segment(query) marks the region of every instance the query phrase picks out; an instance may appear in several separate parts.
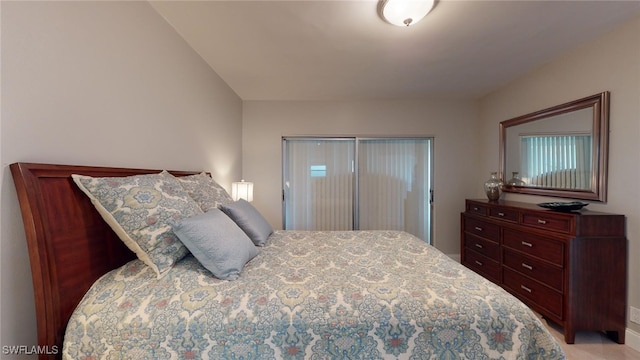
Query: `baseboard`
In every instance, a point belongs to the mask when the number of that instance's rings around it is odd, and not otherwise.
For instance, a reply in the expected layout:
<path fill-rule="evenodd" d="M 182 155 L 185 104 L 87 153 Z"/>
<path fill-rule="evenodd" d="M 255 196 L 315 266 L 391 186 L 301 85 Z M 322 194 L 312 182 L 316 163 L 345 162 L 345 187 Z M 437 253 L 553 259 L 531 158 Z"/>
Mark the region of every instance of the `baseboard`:
<path fill-rule="evenodd" d="M 640 333 L 634 331 L 628 328 L 627 327 L 625 334 L 625 344 L 635 350 L 640 352 Z"/>
<path fill-rule="evenodd" d="M 461 259 L 460 254 L 445 254 L 449 257 L 459 263 L 460 263 Z"/>

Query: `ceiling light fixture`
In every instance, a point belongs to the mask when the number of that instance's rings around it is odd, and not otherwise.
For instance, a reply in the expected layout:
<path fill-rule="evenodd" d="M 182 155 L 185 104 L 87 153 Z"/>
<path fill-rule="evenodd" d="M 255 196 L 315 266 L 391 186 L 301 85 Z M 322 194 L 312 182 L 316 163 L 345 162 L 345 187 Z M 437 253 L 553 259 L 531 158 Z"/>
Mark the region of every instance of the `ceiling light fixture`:
<path fill-rule="evenodd" d="M 381 0 L 380 7 L 380 14 L 382 18 L 391 24 L 398 26 L 407 27 L 416 23 L 428 14 L 434 6 L 435 0 Z"/>

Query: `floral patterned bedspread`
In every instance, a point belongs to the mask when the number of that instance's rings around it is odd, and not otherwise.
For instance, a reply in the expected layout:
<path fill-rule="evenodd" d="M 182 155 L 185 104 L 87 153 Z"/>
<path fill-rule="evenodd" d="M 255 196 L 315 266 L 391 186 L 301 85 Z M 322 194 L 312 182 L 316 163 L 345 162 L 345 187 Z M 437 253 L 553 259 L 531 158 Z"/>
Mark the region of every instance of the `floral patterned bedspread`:
<path fill-rule="evenodd" d="M 167 275 L 159 279 L 150 268 L 135 260 L 109 273 L 96 282 L 71 317 L 65 336 L 63 354 L 66 359 L 438 359 L 565 359 L 561 348 L 535 315 L 517 299 L 408 233 L 391 231 L 323 232 L 275 231 L 258 255 L 246 265 L 238 281 L 217 280 L 190 255 L 178 262 Z"/>

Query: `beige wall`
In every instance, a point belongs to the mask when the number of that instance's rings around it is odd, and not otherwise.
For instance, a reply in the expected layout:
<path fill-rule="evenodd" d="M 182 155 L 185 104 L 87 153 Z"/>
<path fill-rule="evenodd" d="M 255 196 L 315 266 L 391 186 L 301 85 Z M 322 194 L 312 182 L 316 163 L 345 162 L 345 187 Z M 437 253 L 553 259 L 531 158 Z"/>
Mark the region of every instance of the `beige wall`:
<path fill-rule="evenodd" d="M 282 163 L 281 140 L 283 136 L 303 135 L 384 136 L 415 136 L 430 135 L 435 136 L 434 186 L 435 192 L 434 227 L 433 245 L 448 254 L 459 254 L 459 214 L 464 208 L 464 199 L 477 194 L 476 190 L 482 188 L 482 184 L 489 176 L 489 172 L 478 172 L 479 152 L 477 109 L 474 102 L 464 101 L 400 100 L 396 101 L 324 102 L 275 102 L 245 101 L 243 109 L 243 177 L 254 182 L 254 204 L 276 228 L 282 228 L 282 203 L 281 199 Z"/>
<path fill-rule="evenodd" d="M 640 190 L 638 180 L 640 176 L 640 103 L 640 16 L 623 26 L 529 74 L 481 100 L 481 117 L 485 131 L 483 135 L 485 152 L 483 168 L 488 170 L 496 167 L 498 160 L 498 123 L 507 119 L 604 91 L 611 91 L 608 200 L 606 204 L 591 203 L 587 209 L 625 214 L 627 222 L 627 236 L 629 243 L 629 263 L 628 304 L 640 309 Z M 508 199 L 530 202 L 551 201 L 547 198 L 509 194 Z M 628 322 L 629 329 L 640 331 L 640 326 Z"/>
<path fill-rule="evenodd" d="M 2 162 L 0 264 L 1 322 L 0 345 L 36 345 L 36 333 L 32 283 L 24 232 L 8 164 L 19 161 L 212 171 L 215 177 L 226 187 L 241 175 L 241 131 L 242 101 L 146 2 L 3 2 L 2 7 L 2 105 L 0 123 L 0 150 Z"/>

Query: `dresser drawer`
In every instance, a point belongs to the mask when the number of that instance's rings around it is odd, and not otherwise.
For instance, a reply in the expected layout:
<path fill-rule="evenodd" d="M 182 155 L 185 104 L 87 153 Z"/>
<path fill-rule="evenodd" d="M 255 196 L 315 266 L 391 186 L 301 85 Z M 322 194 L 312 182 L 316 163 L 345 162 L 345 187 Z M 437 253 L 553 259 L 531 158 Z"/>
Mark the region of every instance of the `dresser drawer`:
<path fill-rule="evenodd" d="M 545 212 L 524 212 L 522 216 L 522 224 L 542 229 L 561 232 L 570 234 L 574 232 L 573 216 L 566 216 L 550 211 Z"/>
<path fill-rule="evenodd" d="M 538 259 L 532 258 L 517 252 L 506 249 L 503 250 L 503 265 L 541 282 L 563 293 L 563 269 L 557 266 L 555 266 Z"/>
<path fill-rule="evenodd" d="M 489 211 L 489 207 L 485 205 L 475 203 L 467 202 L 466 205 L 466 211 L 469 213 L 485 216 L 487 215 Z"/>
<path fill-rule="evenodd" d="M 465 239 L 465 247 L 473 250 L 496 261 L 499 261 L 499 243 L 487 240 L 476 236 L 471 234 L 466 234 Z"/>
<path fill-rule="evenodd" d="M 486 239 L 492 240 L 496 242 L 499 242 L 500 229 L 498 225 L 483 221 L 467 217 L 465 221 L 465 231 L 471 234 L 482 237 Z"/>
<path fill-rule="evenodd" d="M 462 264 L 473 270 L 484 277 L 496 283 L 500 283 L 500 267 L 499 263 L 468 248 L 464 248 L 465 261 Z"/>
<path fill-rule="evenodd" d="M 503 231 L 503 244 L 504 246 L 521 252 L 533 256 L 543 259 L 560 266 L 564 266 L 564 243 L 537 235 L 505 228 Z"/>
<path fill-rule="evenodd" d="M 519 212 L 516 210 L 500 207 L 494 207 L 490 209 L 489 210 L 489 216 L 492 217 L 499 219 L 504 220 L 515 222 L 519 221 Z"/>
<path fill-rule="evenodd" d="M 507 268 L 504 268 L 503 275 L 503 283 L 506 288 L 510 290 L 519 297 L 530 301 L 528 303 L 533 303 L 561 319 L 563 318 L 563 296 L 559 293 L 548 287 Z"/>

